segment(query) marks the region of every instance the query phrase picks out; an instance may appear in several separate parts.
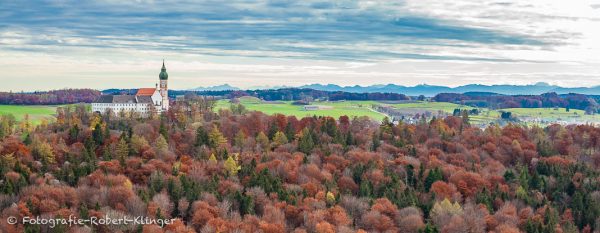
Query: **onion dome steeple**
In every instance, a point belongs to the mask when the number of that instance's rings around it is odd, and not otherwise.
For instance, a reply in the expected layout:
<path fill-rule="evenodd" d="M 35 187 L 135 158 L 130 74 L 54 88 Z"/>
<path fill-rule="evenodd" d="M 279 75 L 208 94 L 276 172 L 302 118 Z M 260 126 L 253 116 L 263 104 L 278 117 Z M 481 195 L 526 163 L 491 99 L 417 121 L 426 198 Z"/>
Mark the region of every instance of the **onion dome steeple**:
<path fill-rule="evenodd" d="M 163 63 L 160 74 L 159 75 L 159 79 L 162 80 L 167 80 L 168 78 L 168 73 L 166 72 L 165 63 L 164 65 L 164 61 L 163 59 Z"/>

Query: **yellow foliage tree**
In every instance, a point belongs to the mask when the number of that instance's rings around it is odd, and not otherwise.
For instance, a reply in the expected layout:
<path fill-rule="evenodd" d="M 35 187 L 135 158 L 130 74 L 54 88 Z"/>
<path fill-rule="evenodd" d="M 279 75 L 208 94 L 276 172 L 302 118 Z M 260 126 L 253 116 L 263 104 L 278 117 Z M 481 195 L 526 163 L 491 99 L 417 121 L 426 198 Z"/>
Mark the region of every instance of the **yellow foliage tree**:
<path fill-rule="evenodd" d="M 133 185 L 131 181 L 128 179 L 125 180 L 123 185 L 128 189 L 132 190 L 133 189 Z"/>
<path fill-rule="evenodd" d="M 237 175 L 237 172 L 241 169 L 241 165 L 240 167 L 237 162 L 234 158 L 233 156 L 229 156 L 225 162 L 224 161 L 224 166 L 227 171 L 229 175 Z"/>
<path fill-rule="evenodd" d="M 453 203 L 446 198 L 444 200 L 440 202 L 436 202 L 431 210 L 431 215 L 433 216 L 437 216 L 441 215 L 448 214 L 454 215 L 463 213 L 462 212 L 462 208 L 458 202 Z"/>
<path fill-rule="evenodd" d="M 217 161 L 216 157 L 214 153 L 213 152 L 209 158 L 209 162 L 213 162 L 216 163 Z"/>
<path fill-rule="evenodd" d="M 33 146 L 33 151 L 36 156 L 38 156 L 41 161 L 46 164 L 53 164 L 56 162 L 54 153 L 53 152 L 52 147 L 47 142 L 43 141 L 38 141 L 36 140 Z"/>
<path fill-rule="evenodd" d="M 275 146 L 279 146 L 288 143 L 288 140 L 286 136 L 283 132 L 279 131 L 274 135 L 273 142 Z"/>
<path fill-rule="evenodd" d="M 519 198 L 523 200 L 527 200 L 529 197 L 529 196 L 526 190 L 521 186 L 519 186 L 516 191 L 516 196 Z"/>
<path fill-rule="evenodd" d="M 213 126 L 213 127 L 209 134 L 209 146 L 215 148 L 227 142 L 227 140 L 223 135 L 218 129 L 216 126 Z"/>
<path fill-rule="evenodd" d="M 335 196 L 332 192 L 328 191 L 326 195 L 326 200 L 328 204 L 332 204 L 335 203 Z"/>
<path fill-rule="evenodd" d="M 168 148 L 168 143 L 164 137 L 165 136 L 158 134 L 160 135 L 156 138 L 155 143 L 154 143 L 158 151 L 163 152 L 165 152 Z"/>
<path fill-rule="evenodd" d="M 181 163 L 182 162 L 178 161 L 174 163 L 172 167 L 172 171 L 173 175 L 175 175 L 179 174 L 180 168 L 181 170 Z"/>
<path fill-rule="evenodd" d="M 90 118 L 90 130 L 94 130 L 96 126 L 96 125 L 101 123 L 101 120 L 100 115 L 96 114 L 93 114 Z"/>
<path fill-rule="evenodd" d="M 132 138 L 131 139 L 131 147 L 136 154 L 139 153 L 140 153 L 141 149 L 149 145 L 148 141 L 143 137 L 136 134 L 133 134 Z"/>

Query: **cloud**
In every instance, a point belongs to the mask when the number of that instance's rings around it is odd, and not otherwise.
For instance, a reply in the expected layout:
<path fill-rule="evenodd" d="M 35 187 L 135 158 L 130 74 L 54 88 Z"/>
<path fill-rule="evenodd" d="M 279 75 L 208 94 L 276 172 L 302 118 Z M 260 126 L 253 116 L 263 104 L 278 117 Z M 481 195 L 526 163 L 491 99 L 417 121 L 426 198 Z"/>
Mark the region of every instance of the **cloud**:
<path fill-rule="evenodd" d="M 119 0 L 91 1 L 8 1 L 0 4 L 0 53 L 13 55 L 22 60 L 0 61 L 0 68 L 18 65 L 31 67 L 31 71 L 25 72 L 13 69 L 9 75 L 24 78 L 34 75 L 36 71 L 47 76 L 55 75 L 60 78 L 66 72 L 73 76 L 67 82 L 75 81 L 76 76 L 95 77 L 99 75 L 119 75 L 103 71 L 125 63 L 117 72 L 125 72 L 129 69 L 139 71 L 139 63 L 145 64 L 144 74 L 154 75 L 149 61 L 161 59 L 187 61 L 188 65 L 180 64 L 175 67 L 186 71 L 180 77 L 190 81 L 197 77 L 195 66 L 199 60 L 212 67 L 229 67 L 200 74 L 214 77 L 216 81 L 228 80 L 244 84 L 248 78 L 263 78 L 275 85 L 287 84 L 285 76 L 295 77 L 290 82 L 306 83 L 316 81 L 362 83 L 380 78 L 389 82 L 439 82 L 444 85 L 451 82 L 479 80 L 513 82 L 509 75 L 530 71 L 532 76 L 543 81 L 543 77 L 554 80 L 560 75 L 568 79 L 564 83 L 575 83 L 579 74 L 587 84 L 597 81 L 600 64 L 600 58 L 594 55 L 600 53 L 600 32 L 593 29 L 600 27 L 597 3 L 585 3 L 544 0 L 519 1 L 475 0 L 442 1 L 432 0 L 374 1 L 339 0 L 335 1 L 302 1 L 280 0 L 256 1 L 237 0 L 225 1 L 208 0 L 198 1 L 125 1 Z M 80 65 L 72 70 L 53 68 L 49 54 L 56 61 L 61 60 L 66 67 L 69 61 Z M 556 67 L 555 73 L 540 73 L 542 67 L 546 69 Z M 479 66 L 488 69 L 474 74 L 469 70 L 480 70 Z M 135 86 L 135 80 L 131 77 L 127 83 Z M 264 72 L 248 72 L 248 70 L 268 70 Z M 304 73 L 306 80 L 297 80 Z M 329 67 L 325 71 L 314 67 Z M 123 76 L 136 76 L 132 73 Z"/>
<path fill-rule="evenodd" d="M 365 2 L 343 2 L 333 3 L 321 1 L 284 1 L 252 2 L 240 1 L 216 2 L 212 1 L 190 2 L 119 2 L 115 1 L 99 2 L 42 2 L 31 8 L 32 2 L 13 2 L 0 6 L 0 10 L 10 13 L 1 18 L 0 26 L 9 30 L 16 28 L 42 37 L 30 37 L 27 45 L 31 48 L 45 49 L 39 46 L 69 46 L 166 50 L 174 50 L 186 53 L 203 53 L 216 56 L 220 50 L 222 55 L 249 56 L 285 56 L 319 59 L 367 60 L 404 57 L 411 59 L 474 59 L 460 56 L 441 56 L 425 49 L 429 44 L 442 45 L 465 42 L 478 44 L 543 45 L 541 41 L 522 35 L 488 29 L 457 25 L 437 19 L 413 15 L 402 8 L 402 4 L 382 3 L 373 6 Z M 418 45 L 422 47 L 419 52 L 403 50 L 358 50 L 354 45 L 359 43 L 382 46 L 399 44 Z M 316 50 L 292 45 L 297 43 L 309 43 L 322 46 Z M 325 45 L 343 45 L 335 49 L 328 50 Z M 505 59 L 485 58 L 499 61 Z M 209 52 L 217 49 L 217 53 Z"/>

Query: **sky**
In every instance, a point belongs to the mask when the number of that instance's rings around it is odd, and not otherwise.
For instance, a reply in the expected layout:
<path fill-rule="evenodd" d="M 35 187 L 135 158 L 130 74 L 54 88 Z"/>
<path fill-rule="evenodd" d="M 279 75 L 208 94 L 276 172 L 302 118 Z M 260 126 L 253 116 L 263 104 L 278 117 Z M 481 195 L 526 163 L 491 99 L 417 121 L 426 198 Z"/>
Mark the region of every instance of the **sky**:
<path fill-rule="evenodd" d="M 26 91 L 71 88 L 92 88 L 97 89 L 151 87 L 157 82 L 163 58 L 167 66 L 170 89 L 183 89 L 224 84 L 245 88 L 268 86 L 296 86 L 313 83 L 351 85 L 395 84 L 409 86 L 421 84 L 455 86 L 470 84 L 528 84 L 542 82 L 569 87 L 600 85 L 600 1 L 528 0 L 401 0 L 363 1 L 359 0 L 315 1 L 311 0 L 295 1 L 282 0 L 264 1 L 230 0 L 226 1 L 146 1 L 140 0 L 72 1 L 66 0 L 40 1 L 0 0 L 0 91 Z"/>

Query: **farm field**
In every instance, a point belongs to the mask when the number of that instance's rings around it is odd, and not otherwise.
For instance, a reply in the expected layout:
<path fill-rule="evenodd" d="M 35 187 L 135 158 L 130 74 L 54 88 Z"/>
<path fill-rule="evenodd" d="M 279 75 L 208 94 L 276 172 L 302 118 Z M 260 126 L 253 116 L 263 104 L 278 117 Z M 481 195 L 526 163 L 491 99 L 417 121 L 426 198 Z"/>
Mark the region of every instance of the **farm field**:
<path fill-rule="evenodd" d="M 293 115 L 297 117 L 314 116 L 330 116 L 337 118 L 343 115 L 347 115 L 351 117 L 358 116 L 367 116 L 375 120 L 382 120 L 386 115 L 375 111 L 370 107 L 373 105 L 388 105 L 398 109 L 412 111 L 428 111 L 434 113 L 441 111 L 447 114 L 452 114 L 455 108 L 466 109 L 474 109 L 471 107 L 452 103 L 442 102 L 428 102 L 424 101 L 404 103 L 391 104 L 374 101 L 343 101 L 337 102 L 321 101 L 323 102 L 315 101 L 310 104 L 315 105 L 332 107 L 332 109 L 324 109 L 309 111 L 303 110 L 303 106 L 297 105 L 292 105 L 292 101 L 265 102 L 253 97 L 241 97 L 240 101 L 248 110 L 255 111 L 260 111 L 269 114 L 276 114 Z M 474 116 L 470 116 L 472 124 L 486 124 L 497 119 L 499 115 L 499 112 L 479 107 L 480 115 Z M 222 109 L 228 109 L 231 104 L 228 100 L 219 100 L 216 105 L 215 110 Z"/>
<path fill-rule="evenodd" d="M 551 122 L 574 123 L 582 124 L 587 123 L 596 123 L 600 122 L 600 114 L 590 115 L 586 115 L 584 110 L 571 109 L 567 112 L 565 108 L 510 108 L 508 109 L 503 109 L 503 111 L 508 111 L 521 120 L 526 122 L 541 123 Z"/>
<path fill-rule="evenodd" d="M 399 109 L 418 109 L 432 111 L 432 112 L 437 111 L 443 111 L 447 113 L 452 113 L 455 109 L 459 108 L 464 109 L 472 109 L 473 107 L 456 104 L 447 102 L 436 102 L 418 101 L 414 101 L 416 102 L 405 103 L 393 104 L 389 104 L 389 105 Z"/>
<path fill-rule="evenodd" d="M 38 124 L 44 119 L 50 120 L 54 119 L 54 115 L 58 106 L 34 105 L 26 105 L 28 106 L 20 105 L 0 105 L 0 115 L 10 114 L 14 115 L 17 121 L 23 120 L 26 114 L 29 114 L 29 118 L 32 124 Z"/>
<path fill-rule="evenodd" d="M 350 117 L 355 117 L 366 116 L 376 120 L 381 120 L 386 116 L 371 109 L 371 105 L 377 103 L 374 101 L 354 101 L 332 102 L 325 101 L 323 102 L 314 102 L 310 105 L 315 105 L 331 107 L 330 109 L 324 109 L 308 111 L 303 109 L 303 106 L 299 105 L 292 105 L 292 101 L 265 102 L 253 97 L 242 97 L 239 102 L 244 105 L 249 111 L 260 111 L 266 114 L 276 114 L 293 115 L 297 117 L 315 116 L 330 116 L 337 119 L 341 116 L 346 115 Z M 228 100 L 219 100 L 215 106 L 215 110 L 224 109 L 228 109 L 231 104 Z"/>
<path fill-rule="evenodd" d="M 496 111 L 492 110 L 484 109 L 479 108 L 481 110 L 479 115 L 470 115 L 469 117 L 471 125 L 472 124 L 482 125 L 486 125 L 492 122 L 493 122 L 497 121 L 500 115 L 500 113 Z"/>
<path fill-rule="evenodd" d="M 310 111 L 303 110 L 303 106 L 297 105 L 292 105 L 292 101 L 265 102 L 253 97 L 241 97 L 240 101 L 248 110 L 255 111 L 260 111 L 269 114 L 276 114 L 293 115 L 297 117 L 314 116 L 330 116 L 337 118 L 343 115 L 347 115 L 351 117 L 358 116 L 367 116 L 375 120 L 382 120 L 386 115 L 372 110 L 371 106 L 376 104 L 392 106 L 397 109 L 411 111 L 428 111 L 434 113 L 441 111 L 447 114 L 452 114 L 455 109 L 473 109 L 473 107 L 445 102 L 436 102 L 418 101 L 406 103 L 396 103 L 392 104 L 375 101 L 343 101 L 337 102 L 321 101 L 323 102 L 316 101 L 311 103 L 311 105 L 328 106 L 333 108 Z M 490 110 L 486 108 L 478 108 L 481 114 L 470 116 L 471 123 L 483 125 L 497 120 L 500 114 L 498 111 Z M 231 104 L 228 100 L 219 100 L 215 106 L 215 110 L 222 109 L 228 109 Z"/>
<path fill-rule="evenodd" d="M 383 103 L 375 101 L 342 101 L 338 102 L 318 101 L 312 102 L 311 105 L 326 106 L 332 108 L 307 111 L 303 109 L 303 106 L 296 105 L 292 105 L 292 101 L 265 102 L 253 97 L 241 97 L 240 101 L 248 110 L 255 111 L 259 111 L 269 114 L 276 114 L 293 115 L 298 117 L 313 116 L 330 116 L 337 118 L 342 115 L 355 116 L 367 116 L 375 120 L 382 120 L 385 115 L 375 111 L 370 107 L 374 104 L 392 106 L 398 110 L 415 111 L 428 111 L 433 113 L 442 112 L 448 114 L 452 114 L 455 109 L 473 109 L 474 107 L 445 102 L 435 102 L 419 101 L 404 103 Z M 571 109 L 568 113 L 565 108 L 513 108 L 497 110 L 493 110 L 486 108 L 476 108 L 481 112 L 477 115 L 469 115 L 471 124 L 484 126 L 492 122 L 497 122 L 500 116 L 500 111 L 505 111 L 510 112 L 521 121 L 522 124 L 535 124 L 546 125 L 552 123 L 577 123 L 581 124 L 586 123 L 600 123 L 600 115 L 585 115 L 584 110 Z M 231 104 L 228 100 L 219 100 L 216 105 L 215 110 L 229 108 Z"/>
<path fill-rule="evenodd" d="M 509 108 L 507 109 L 502 109 L 502 110 L 511 112 L 520 116 L 534 117 L 553 118 L 561 118 L 580 117 L 585 116 L 585 111 L 576 109 L 571 109 L 567 112 L 565 108 Z"/>
<path fill-rule="evenodd" d="M 399 110 L 403 110 L 428 111 L 434 113 L 436 113 L 440 111 L 446 114 L 452 114 L 454 111 L 454 109 L 461 109 L 468 110 L 476 108 L 474 107 L 446 102 L 438 102 L 418 101 L 413 102 L 393 104 L 382 104 L 392 106 Z M 473 115 L 469 116 L 471 124 L 484 125 L 497 120 L 500 114 L 496 111 L 490 110 L 486 108 L 477 108 L 481 114 L 477 115 Z"/>

